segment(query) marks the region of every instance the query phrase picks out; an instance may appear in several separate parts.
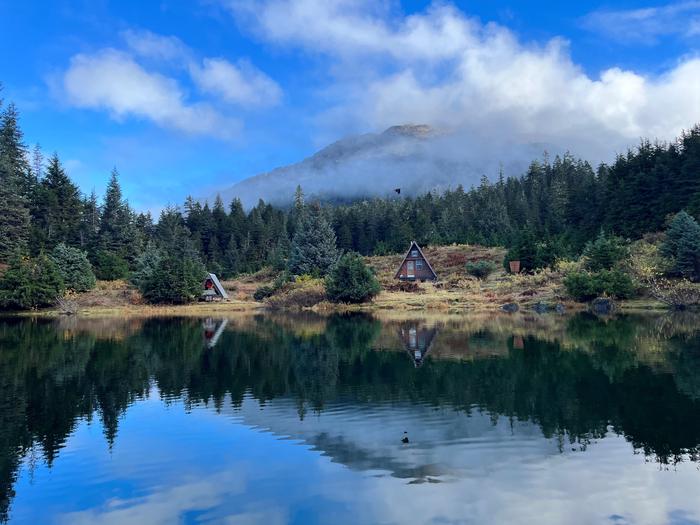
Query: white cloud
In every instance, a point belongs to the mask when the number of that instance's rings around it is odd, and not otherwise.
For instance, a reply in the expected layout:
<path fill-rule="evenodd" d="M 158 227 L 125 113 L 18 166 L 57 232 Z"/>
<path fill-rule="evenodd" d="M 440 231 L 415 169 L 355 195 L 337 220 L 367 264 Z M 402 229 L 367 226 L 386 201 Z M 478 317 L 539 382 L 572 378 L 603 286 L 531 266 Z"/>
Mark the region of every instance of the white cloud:
<path fill-rule="evenodd" d="M 159 35 L 148 31 L 139 31 L 129 30 L 122 34 L 129 48 L 139 56 L 170 63 L 187 71 L 200 91 L 219 97 L 222 101 L 239 106 L 254 107 L 274 106 L 279 103 L 282 97 L 282 91 L 279 85 L 267 75 L 255 67 L 248 60 L 239 59 L 235 64 L 221 57 L 198 59 L 193 51 L 176 37 Z"/>
<path fill-rule="evenodd" d="M 686 37 L 692 37 L 700 34 L 700 1 L 693 0 L 652 7 L 623 10 L 604 9 L 595 11 L 584 17 L 583 24 L 587 29 L 618 41 L 634 43 L 653 44 L 657 42 L 660 37 L 675 35 Z"/>
<path fill-rule="evenodd" d="M 125 30 L 121 35 L 129 48 L 138 55 L 151 58 L 167 61 L 179 60 L 189 57 L 191 53 L 190 49 L 180 40 L 176 37 L 159 35 L 148 31 Z"/>
<path fill-rule="evenodd" d="M 280 87 L 270 78 L 247 62 L 241 61 L 235 65 L 222 58 L 205 58 L 201 66 L 195 63 L 190 64 L 190 72 L 194 81 L 202 91 L 220 96 L 227 102 L 244 105 L 267 106 L 275 105 L 280 101 L 282 94 Z"/>
<path fill-rule="evenodd" d="M 132 116 L 150 120 L 161 126 L 193 134 L 213 134 L 226 138 L 233 136 L 241 125 L 238 121 L 221 116 L 213 107 L 205 103 L 186 103 L 184 94 L 174 79 L 144 69 L 128 54 L 112 49 L 106 49 L 91 55 L 80 54 L 73 57 L 63 77 L 62 86 L 70 104 L 83 108 L 107 110 L 117 121 Z"/>
<path fill-rule="evenodd" d="M 246 60 L 240 59 L 234 64 L 223 58 L 198 58 L 195 52 L 176 37 L 160 35 L 147 31 L 126 30 L 121 35 L 127 47 L 123 50 L 110 48 L 102 49 L 90 54 L 80 54 L 73 56 L 60 81 L 60 92 L 72 106 L 84 108 L 106 110 L 117 120 L 133 117 L 147 119 L 162 127 L 193 134 L 208 135 L 229 139 L 239 134 L 242 128 L 241 120 L 230 115 L 232 104 L 239 110 L 276 105 L 282 97 L 282 91 L 277 83 Z M 195 98 L 181 87 L 181 82 L 192 80 L 200 96 Z"/>
<path fill-rule="evenodd" d="M 593 77 L 572 61 L 566 40 L 554 39 L 544 45 L 523 44 L 509 29 L 495 24 L 482 24 L 450 5 L 434 4 L 425 11 L 408 16 L 392 11 L 386 4 L 365 0 L 278 0 L 228 1 L 231 11 L 266 40 L 282 45 L 292 45 L 327 56 L 336 82 L 326 92 L 335 100 L 328 121 L 350 123 L 357 129 L 380 129 L 406 121 L 459 129 L 476 140 L 504 139 L 557 145 L 594 160 L 606 160 L 643 137 L 671 139 L 684 129 L 700 121 L 700 59 L 686 58 L 660 77 L 612 67 Z"/>

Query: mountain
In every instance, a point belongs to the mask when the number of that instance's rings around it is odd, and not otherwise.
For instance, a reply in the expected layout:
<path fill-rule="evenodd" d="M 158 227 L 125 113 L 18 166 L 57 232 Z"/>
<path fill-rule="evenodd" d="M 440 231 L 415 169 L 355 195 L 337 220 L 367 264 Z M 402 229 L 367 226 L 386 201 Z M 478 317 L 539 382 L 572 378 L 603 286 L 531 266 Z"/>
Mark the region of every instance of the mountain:
<path fill-rule="evenodd" d="M 343 138 L 302 161 L 245 179 L 219 192 L 225 203 L 238 196 L 247 209 L 262 199 L 275 205 L 285 205 L 291 202 L 297 185 L 301 185 L 307 198 L 338 201 L 345 201 L 368 197 L 396 195 L 393 189 L 401 187 L 401 195 L 414 195 L 434 190 L 444 190 L 461 184 L 467 187 L 477 184 L 484 174 L 493 180 L 502 169 L 507 175 L 520 175 L 532 160 L 541 156 L 545 146 L 531 145 L 499 144 L 498 149 L 491 143 L 457 133 L 437 130 L 427 125 L 401 125 L 391 127 L 381 133 L 370 133 Z"/>

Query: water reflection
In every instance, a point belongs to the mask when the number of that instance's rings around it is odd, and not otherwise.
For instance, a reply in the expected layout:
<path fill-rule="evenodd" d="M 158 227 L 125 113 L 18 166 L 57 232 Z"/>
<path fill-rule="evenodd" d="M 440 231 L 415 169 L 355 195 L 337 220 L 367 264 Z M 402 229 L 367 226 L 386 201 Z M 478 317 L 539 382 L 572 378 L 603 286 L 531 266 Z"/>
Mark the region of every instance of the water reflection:
<path fill-rule="evenodd" d="M 161 446 L 189 443 L 187 421 L 166 430 L 171 414 L 166 407 L 182 404 L 193 420 L 204 406 L 222 420 L 292 439 L 351 471 L 423 485 L 483 479 L 495 490 L 513 482 L 489 473 L 575 454 L 586 460 L 623 438 L 642 456 L 663 468 L 700 459 L 700 318 L 687 315 L 645 317 L 623 316 L 605 320 L 585 315 L 564 319 L 556 316 L 379 320 L 368 316 L 251 316 L 226 319 L 31 320 L 9 319 L 0 321 L 0 521 L 8 518 L 19 474 L 38 462 L 51 466 L 89 420 L 98 423 L 109 451 L 119 442 L 119 426 L 128 423 L 139 430 L 138 411 L 150 406 L 160 423 L 142 423 Z M 185 470 L 197 459 L 174 454 L 157 462 L 157 467 Z M 96 513 L 70 515 L 68 522 L 94 522 Z M 216 447 L 217 435 L 202 435 L 208 447 Z M 195 483 L 189 490 L 190 499 L 205 490 Z M 213 469 L 206 477 L 231 477 Z M 406 446 L 399 441 L 406 430 L 411 440 Z M 257 436 L 248 454 L 261 445 Z M 160 506 L 164 494 L 153 495 Z M 208 506 L 223 505 L 221 498 Z"/>
<path fill-rule="evenodd" d="M 421 367 L 432 346 L 433 340 L 439 328 L 438 324 L 429 325 L 425 322 L 413 320 L 401 323 L 398 329 L 398 334 L 402 341 L 416 368 Z"/>
<path fill-rule="evenodd" d="M 207 318 L 202 322 L 204 340 L 207 348 L 213 348 L 217 343 L 228 323 L 228 319 L 221 319 Z"/>

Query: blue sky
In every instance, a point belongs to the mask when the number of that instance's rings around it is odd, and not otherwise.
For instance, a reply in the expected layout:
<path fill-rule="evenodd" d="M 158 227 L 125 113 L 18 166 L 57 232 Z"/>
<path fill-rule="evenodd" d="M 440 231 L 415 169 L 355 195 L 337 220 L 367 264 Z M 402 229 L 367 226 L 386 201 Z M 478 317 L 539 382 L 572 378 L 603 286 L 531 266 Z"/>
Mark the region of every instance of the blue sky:
<path fill-rule="evenodd" d="M 475 136 L 555 143 L 597 162 L 644 137 L 667 139 L 700 120 L 700 0 L 671 3 L 637 2 L 450 2 L 358 0 L 205 0 L 146 2 L 123 0 L 23 1 L 0 1 L 0 44 L 5 50 L 0 71 L 5 100 L 17 103 L 28 144 L 40 143 L 46 154 L 57 152 L 83 191 L 103 190 L 111 167 L 118 167 L 127 197 L 136 208 L 156 210 L 168 203 L 180 204 L 187 194 L 204 195 L 246 177 L 305 157 L 320 147 L 347 134 L 381 130 L 393 124 L 411 122 L 464 131 Z"/>

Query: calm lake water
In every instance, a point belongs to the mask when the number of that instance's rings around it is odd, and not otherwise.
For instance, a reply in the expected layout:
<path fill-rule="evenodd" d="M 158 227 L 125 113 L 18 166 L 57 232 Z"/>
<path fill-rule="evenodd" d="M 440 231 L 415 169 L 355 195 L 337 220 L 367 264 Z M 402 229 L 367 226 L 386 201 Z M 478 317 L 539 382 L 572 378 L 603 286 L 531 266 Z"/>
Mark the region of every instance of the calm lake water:
<path fill-rule="evenodd" d="M 120 319 L 0 320 L 0 522 L 40 524 L 152 524 L 193 523 L 260 524 L 369 523 L 700 524 L 700 318 L 689 316 L 626 316 L 605 320 L 589 316 L 438 317 L 382 321 L 365 316 L 331 317 L 264 315 L 222 319 Z"/>

